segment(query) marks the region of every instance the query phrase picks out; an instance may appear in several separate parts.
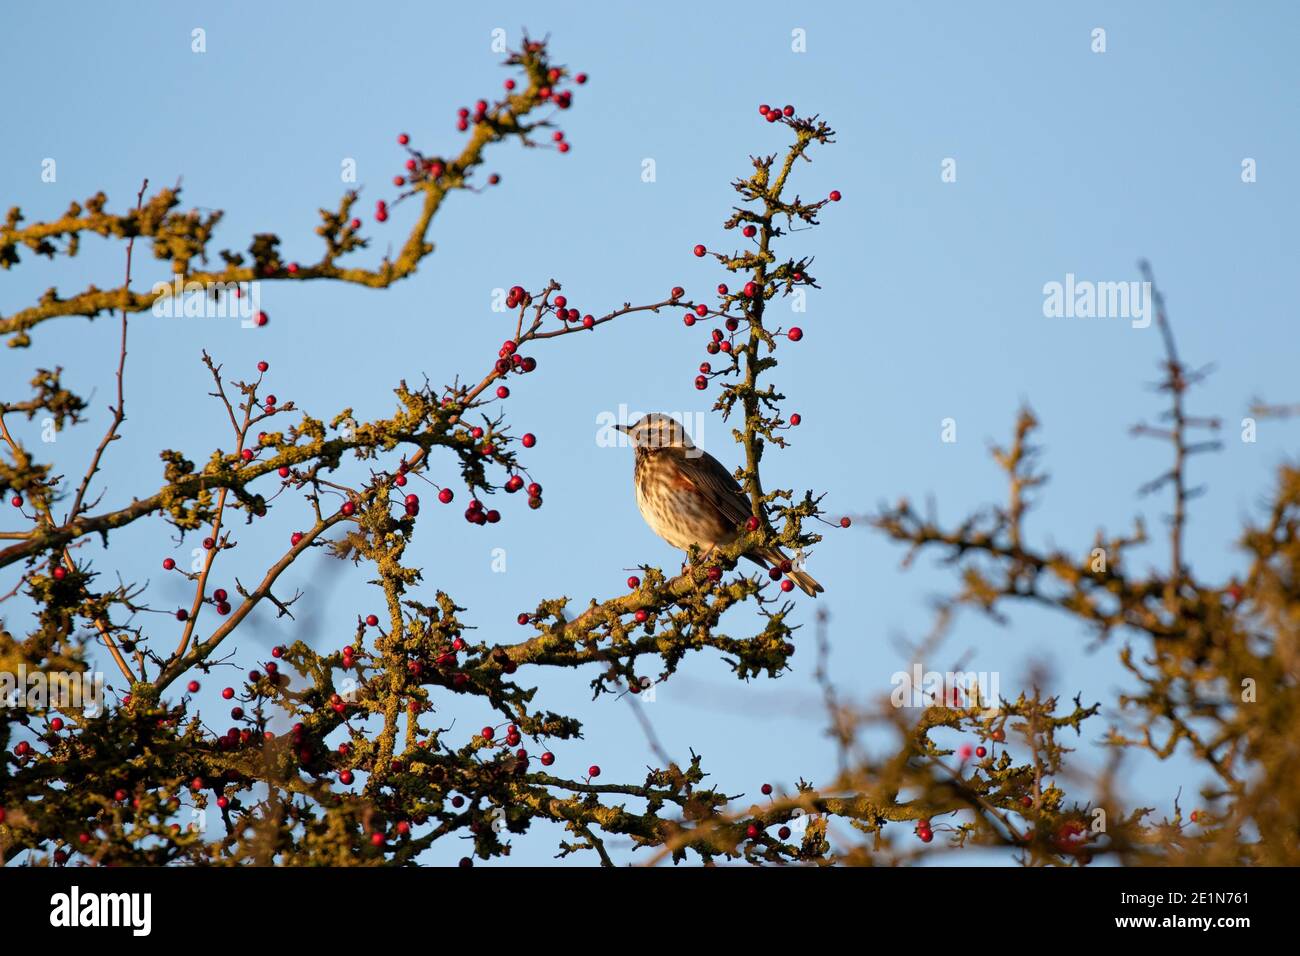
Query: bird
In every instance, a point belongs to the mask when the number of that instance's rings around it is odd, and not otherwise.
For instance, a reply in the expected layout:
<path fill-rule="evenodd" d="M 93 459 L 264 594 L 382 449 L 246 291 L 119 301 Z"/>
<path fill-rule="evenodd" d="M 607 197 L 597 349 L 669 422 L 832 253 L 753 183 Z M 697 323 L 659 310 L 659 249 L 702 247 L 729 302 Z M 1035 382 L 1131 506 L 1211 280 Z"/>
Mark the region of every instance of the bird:
<path fill-rule="evenodd" d="M 703 553 L 730 544 L 743 534 L 752 514 L 751 503 L 738 482 L 716 458 L 695 446 L 681 423 L 663 413 L 649 413 L 630 425 L 614 426 L 627 435 L 635 451 L 634 483 L 639 511 L 653 532 L 672 546 L 687 551 L 694 545 Z M 778 547 L 758 547 L 742 555 L 762 567 L 787 568 L 784 575 L 811 597 L 825 589 L 801 568 L 792 567 L 790 560 Z"/>

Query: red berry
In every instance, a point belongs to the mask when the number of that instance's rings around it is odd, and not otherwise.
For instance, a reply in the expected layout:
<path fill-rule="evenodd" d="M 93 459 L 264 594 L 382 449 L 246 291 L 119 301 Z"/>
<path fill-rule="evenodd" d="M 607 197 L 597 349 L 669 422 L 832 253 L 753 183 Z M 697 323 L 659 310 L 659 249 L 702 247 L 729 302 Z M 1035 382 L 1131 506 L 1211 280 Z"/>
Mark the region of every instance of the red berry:
<path fill-rule="evenodd" d="M 708 252 L 705 246 L 701 244 L 698 244 L 694 246 L 693 252 L 696 257 L 702 257 Z"/>
<path fill-rule="evenodd" d="M 515 87 L 515 81 L 512 79 L 508 79 L 504 81 L 504 88 L 508 90 L 513 90 Z"/>
<path fill-rule="evenodd" d="M 848 517 L 842 517 L 839 523 L 842 528 L 847 528 L 851 526 L 851 519 Z"/>
<path fill-rule="evenodd" d="M 794 584 L 791 580 L 787 579 L 781 582 L 780 589 L 784 592 L 789 592 L 793 590 Z"/>
<path fill-rule="evenodd" d="M 759 827 L 753 823 L 749 823 L 746 829 L 746 834 L 749 839 L 757 839 L 761 832 Z"/>
<path fill-rule="evenodd" d="M 269 318 L 264 311 L 258 311 L 255 317 L 255 324 L 260 327 L 264 326 L 269 322 Z"/>
<path fill-rule="evenodd" d="M 696 321 L 695 315 L 689 313 L 684 316 L 684 324 L 689 327 L 694 325 Z"/>
<path fill-rule="evenodd" d="M 958 750 L 958 755 L 960 759 L 964 761 L 970 758 L 973 752 L 973 748 L 968 744 L 962 744 Z"/>
<path fill-rule="evenodd" d="M 795 413 L 790 416 L 789 421 L 790 426 L 798 426 L 801 422 L 801 416 L 797 413 Z"/>
<path fill-rule="evenodd" d="M 219 603 L 226 601 L 228 596 L 227 592 L 222 588 L 218 588 L 213 591 L 213 599 Z"/>
<path fill-rule="evenodd" d="M 771 795 L 773 791 L 772 785 L 768 783 L 764 783 L 761 788 L 761 792 L 765 795 Z"/>
<path fill-rule="evenodd" d="M 486 726 L 481 729 L 481 735 L 485 740 L 492 741 L 494 734 L 494 727 Z"/>
<path fill-rule="evenodd" d="M 788 332 L 788 338 L 792 341 L 799 341 L 803 337 L 803 333 L 800 327 L 791 327 Z"/>
<path fill-rule="evenodd" d="M 708 307 L 701 303 L 695 307 L 695 312 L 699 317 L 703 317 L 707 316 L 708 312 Z"/>
<path fill-rule="evenodd" d="M 541 754 L 540 759 L 541 763 L 546 766 L 551 766 L 554 762 L 555 758 L 553 753 L 546 751 Z"/>
<path fill-rule="evenodd" d="M 987 752 L 986 747 L 980 746 L 975 749 L 975 755 L 980 758 L 986 757 Z"/>
<path fill-rule="evenodd" d="M 183 622 L 188 619 L 188 612 L 184 609 L 178 609 L 175 614 L 177 620 Z"/>
<path fill-rule="evenodd" d="M 795 111 L 793 105 L 786 105 L 782 111 L 783 115 L 787 117 L 792 117 Z"/>
<path fill-rule="evenodd" d="M 588 770 L 588 776 L 593 778 L 599 776 L 601 771 L 599 765 L 591 765 Z"/>
<path fill-rule="evenodd" d="M 353 501 L 349 500 L 344 502 L 340 509 L 343 515 L 350 516 L 355 513 L 356 507 Z"/>
<path fill-rule="evenodd" d="M 191 680 L 187 685 L 189 693 L 197 693 L 200 688 L 200 683 L 196 680 Z"/>
<path fill-rule="evenodd" d="M 375 217 L 376 221 L 381 222 L 385 222 L 388 217 L 386 209 L 381 207 L 376 210 Z"/>
<path fill-rule="evenodd" d="M 501 385 L 496 390 L 496 394 L 498 398 L 504 399 L 508 397 L 510 393 L 509 389 L 506 385 Z"/>
<path fill-rule="evenodd" d="M 769 111 L 771 107 L 767 104 L 761 104 L 758 108 L 758 110 L 761 115 L 766 115 Z"/>
<path fill-rule="evenodd" d="M 747 282 L 743 288 L 743 293 L 747 298 L 752 298 L 758 294 L 758 286 L 753 281 Z"/>
<path fill-rule="evenodd" d="M 644 623 L 648 618 L 648 612 L 644 609 L 639 609 L 634 613 L 635 620 L 639 623 Z"/>
<path fill-rule="evenodd" d="M 752 225 L 746 225 L 742 230 L 744 237 L 751 238 L 756 235 L 756 228 Z"/>
<path fill-rule="evenodd" d="M 229 700 L 233 698 L 235 694 L 233 687 L 227 687 L 222 690 L 222 697 L 227 700 Z"/>
<path fill-rule="evenodd" d="M 259 361 L 257 364 L 258 371 L 264 373 L 269 369 L 269 364 L 265 361 Z M 291 272 L 296 271 L 296 266 L 291 265 L 290 270 Z"/>
<path fill-rule="evenodd" d="M 576 74 L 574 78 L 575 83 L 582 85 L 587 82 L 588 76 L 586 73 L 581 72 Z"/>
<path fill-rule="evenodd" d="M 349 223 L 349 228 L 354 231 L 360 228 L 361 224 L 360 219 L 352 218 Z"/>
<path fill-rule="evenodd" d="M 409 143 L 409 137 L 406 133 L 401 133 L 397 138 L 398 143 L 401 145 L 405 145 Z"/>
<path fill-rule="evenodd" d="M 754 531 L 758 530 L 760 523 L 759 519 L 755 516 L 750 516 L 746 522 L 746 527 L 748 531 Z"/>
<path fill-rule="evenodd" d="M 832 190 L 829 194 L 829 200 L 836 202 L 840 201 L 842 197 L 841 193 L 837 190 Z"/>
<path fill-rule="evenodd" d="M 708 386 L 708 380 L 703 374 L 696 377 L 694 384 L 697 390 L 705 390 Z"/>
<path fill-rule="evenodd" d="M 378 625 L 379 621 L 377 616 L 373 614 L 369 614 L 365 619 L 366 625 L 373 627 Z"/>

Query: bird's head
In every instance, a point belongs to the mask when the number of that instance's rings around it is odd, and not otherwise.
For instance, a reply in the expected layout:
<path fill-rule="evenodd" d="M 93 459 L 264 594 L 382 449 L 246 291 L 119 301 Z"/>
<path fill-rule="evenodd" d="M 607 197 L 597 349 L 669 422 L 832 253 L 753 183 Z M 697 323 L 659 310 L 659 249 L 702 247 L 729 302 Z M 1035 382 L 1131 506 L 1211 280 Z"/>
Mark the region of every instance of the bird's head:
<path fill-rule="evenodd" d="M 616 425 L 615 427 L 626 434 L 639 456 L 666 449 L 691 449 L 695 447 L 682 424 L 666 414 L 660 413 L 649 413 L 631 425 Z"/>

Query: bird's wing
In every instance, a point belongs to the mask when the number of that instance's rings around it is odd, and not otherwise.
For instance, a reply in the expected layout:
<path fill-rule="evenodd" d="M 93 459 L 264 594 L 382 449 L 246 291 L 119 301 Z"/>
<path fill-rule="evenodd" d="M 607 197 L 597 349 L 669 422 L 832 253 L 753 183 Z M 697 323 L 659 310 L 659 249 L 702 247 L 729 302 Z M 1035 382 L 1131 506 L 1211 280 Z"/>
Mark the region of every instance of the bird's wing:
<path fill-rule="evenodd" d="M 724 466 L 709 454 L 698 449 L 693 450 L 698 452 L 698 457 L 689 457 L 683 450 L 679 464 L 679 471 L 694 484 L 698 492 L 715 507 L 727 522 L 733 525 L 743 525 L 752 515 L 751 504 L 738 483 Z"/>

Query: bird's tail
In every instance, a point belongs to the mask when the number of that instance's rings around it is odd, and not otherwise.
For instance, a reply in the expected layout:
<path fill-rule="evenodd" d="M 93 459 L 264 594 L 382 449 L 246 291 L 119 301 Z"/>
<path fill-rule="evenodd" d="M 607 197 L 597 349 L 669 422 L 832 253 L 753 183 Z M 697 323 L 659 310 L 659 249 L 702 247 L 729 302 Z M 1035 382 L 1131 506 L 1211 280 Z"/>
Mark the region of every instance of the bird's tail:
<path fill-rule="evenodd" d="M 793 567 L 785 576 L 812 598 L 825 589 L 808 573 L 797 567 Z M 782 563 L 790 560 L 780 549 L 772 548 L 759 554 L 762 558 L 773 566 L 780 567 Z"/>

